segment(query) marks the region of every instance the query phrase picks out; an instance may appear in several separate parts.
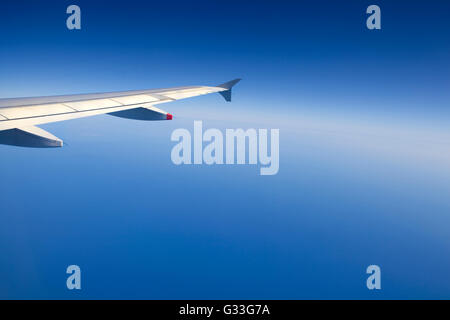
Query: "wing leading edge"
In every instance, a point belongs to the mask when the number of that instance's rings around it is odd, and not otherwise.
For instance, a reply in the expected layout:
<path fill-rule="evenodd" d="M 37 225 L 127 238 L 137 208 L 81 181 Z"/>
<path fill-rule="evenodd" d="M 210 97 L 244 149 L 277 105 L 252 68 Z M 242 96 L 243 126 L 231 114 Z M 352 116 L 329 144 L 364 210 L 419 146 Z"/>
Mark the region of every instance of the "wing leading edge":
<path fill-rule="evenodd" d="M 148 90 L 143 90 L 77 95 L 27 98 L 0 99 L 0 144 L 4 144 L 29 147 L 61 147 L 63 142 L 49 133 L 35 126 L 46 123 L 61 121 L 103 114 L 107 114 L 124 118 L 151 121 L 172 119 L 172 115 L 154 106 L 155 105 L 192 97 L 213 93 L 220 93 L 227 101 L 231 101 L 231 88 L 241 80 L 237 79 L 217 86 L 195 86 Z"/>

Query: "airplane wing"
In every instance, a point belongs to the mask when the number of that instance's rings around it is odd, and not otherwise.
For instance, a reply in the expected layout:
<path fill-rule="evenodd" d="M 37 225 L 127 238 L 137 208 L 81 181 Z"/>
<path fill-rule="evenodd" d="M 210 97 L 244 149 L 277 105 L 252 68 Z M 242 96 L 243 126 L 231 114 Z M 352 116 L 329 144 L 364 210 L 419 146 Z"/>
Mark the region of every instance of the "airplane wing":
<path fill-rule="evenodd" d="M 186 98 L 213 93 L 220 93 L 227 101 L 231 101 L 231 93 L 232 87 L 241 80 L 236 79 L 217 86 L 200 86 L 178 87 L 162 89 L 129 91 L 105 93 L 44 97 L 26 98 L 0 99 L 0 144 L 30 147 L 63 147 L 63 141 L 35 125 L 86 117 L 101 114 L 107 114 L 124 118 L 142 120 L 172 120 L 172 115 L 156 107 L 156 105 Z"/>

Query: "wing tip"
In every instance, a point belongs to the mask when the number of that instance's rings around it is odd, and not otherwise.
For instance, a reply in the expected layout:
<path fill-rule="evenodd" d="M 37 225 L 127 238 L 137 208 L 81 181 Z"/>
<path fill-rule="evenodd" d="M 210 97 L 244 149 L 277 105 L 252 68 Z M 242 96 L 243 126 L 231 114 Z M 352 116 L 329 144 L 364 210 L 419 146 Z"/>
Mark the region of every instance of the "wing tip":
<path fill-rule="evenodd" d="M 239 78 L 238 78 L 233 80 L 232 80 L 217 86 L 218 87 L 223 88 L 229 90 L 239 82 L 243 79 Z"/>
<path fill-rule="evenodd" d="M 220 91 L 219 94 L 221 94 L 227 102 L 231 102 L 232 98 L 232 89 L 236 84 L 242 80 L 241 78 L 237 78 L 237 79 L 232 80 L 217 86 L 217 87 L 222 88 L 227 90 L 223 91 Z"/>

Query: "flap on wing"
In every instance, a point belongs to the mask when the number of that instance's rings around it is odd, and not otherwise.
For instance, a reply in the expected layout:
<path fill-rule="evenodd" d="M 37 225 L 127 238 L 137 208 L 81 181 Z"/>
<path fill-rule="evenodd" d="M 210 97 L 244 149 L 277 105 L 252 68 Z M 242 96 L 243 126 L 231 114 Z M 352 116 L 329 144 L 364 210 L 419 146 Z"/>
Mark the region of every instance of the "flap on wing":
<path fill-rule="evenodd" d="M 0 144 L 4 144 L 9 145 L 25 147 L 44 148 L 59 147 L 63 147 L 63 141 L 50 133 L 44 130 L 34 126 L 30 126 L 32 127 L 10 129 L 8 130 L 0 131 Z"/>

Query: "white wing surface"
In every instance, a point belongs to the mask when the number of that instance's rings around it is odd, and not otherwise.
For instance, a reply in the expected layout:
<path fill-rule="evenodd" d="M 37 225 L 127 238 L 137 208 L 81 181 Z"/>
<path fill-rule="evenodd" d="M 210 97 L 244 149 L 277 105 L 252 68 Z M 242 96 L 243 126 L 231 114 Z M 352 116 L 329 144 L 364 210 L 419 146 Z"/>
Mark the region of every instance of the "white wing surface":
<path fill-rule="evenodd" d="M 61 147 L 63 142 L 49 133 L 35 126 L 35 125 L 103 114 L 110 114 L 118 117 L 142 120 L 172 120 L 172 115 L 155 107 L 155 105 L 211 93 L 220 93 L 227 101 L 231 101 L 231 89 L 241 79 L 237 79 L 218 86 L 200 86 L 178 87 L 162 89 L 129 91 L 91 94 L 26 98 L 0 99 L 0 144 L 4 144 L 28 147 Z"/>

